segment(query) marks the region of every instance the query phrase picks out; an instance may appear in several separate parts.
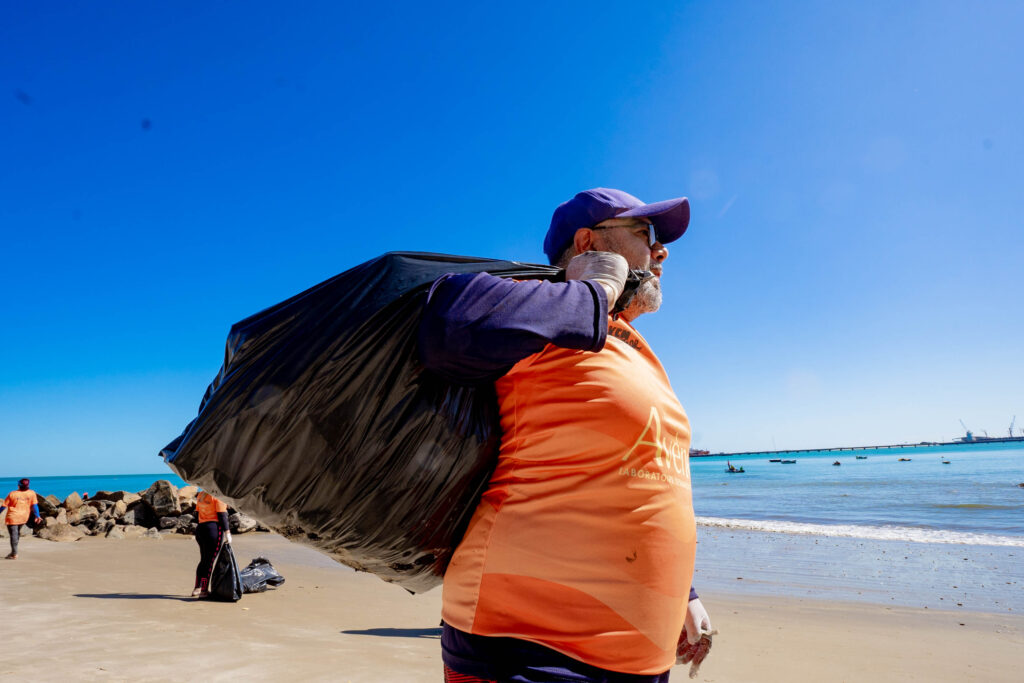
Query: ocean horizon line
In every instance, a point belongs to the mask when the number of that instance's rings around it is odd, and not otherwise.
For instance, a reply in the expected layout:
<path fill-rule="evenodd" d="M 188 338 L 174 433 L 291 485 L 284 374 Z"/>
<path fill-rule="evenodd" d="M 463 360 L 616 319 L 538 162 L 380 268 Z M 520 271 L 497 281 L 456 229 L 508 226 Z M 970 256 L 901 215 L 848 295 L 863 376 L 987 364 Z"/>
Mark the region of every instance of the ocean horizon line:
<path fill-rule="evenodd" d="M 54 474 L 42 475 L 27 473 L 30 480 L 45 479 L 55 479 L 59 478 L 68 479 L 70 478 L 77 479 L 115 477 L 171 476 L 181 478 L 173 472 L 158 473 L 150 472 L 129 472 L 125 473 L 80 474 Z M 26 473 L 15 475 L 0 475 L 0 480 L 5 480 L 12 479 L 16 481 L 26 476 Z"/>

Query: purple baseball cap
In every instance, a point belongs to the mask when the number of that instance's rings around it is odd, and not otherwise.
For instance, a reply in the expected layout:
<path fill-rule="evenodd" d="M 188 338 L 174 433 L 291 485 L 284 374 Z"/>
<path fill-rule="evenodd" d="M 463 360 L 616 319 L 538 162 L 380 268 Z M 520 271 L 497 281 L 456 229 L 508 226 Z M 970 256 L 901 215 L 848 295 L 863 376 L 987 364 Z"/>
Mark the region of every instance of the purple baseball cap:
<path fill-rule="evenodd" d="M 602 188 L 595 188 L 581 192 L 559 206 L 553 214 L 550 226 L 544 241 L 544 251 L 551 263 L 555 263 L 572 241 L 577 230 L 581 228 L 588 228 L 612 218 L 645 217 L 653 224 L 657 240 L 666 245 L 682 236 L 688 227 L 690 212 L 688 199 L 684 197 L 648 204 L 621 190 Z"/>

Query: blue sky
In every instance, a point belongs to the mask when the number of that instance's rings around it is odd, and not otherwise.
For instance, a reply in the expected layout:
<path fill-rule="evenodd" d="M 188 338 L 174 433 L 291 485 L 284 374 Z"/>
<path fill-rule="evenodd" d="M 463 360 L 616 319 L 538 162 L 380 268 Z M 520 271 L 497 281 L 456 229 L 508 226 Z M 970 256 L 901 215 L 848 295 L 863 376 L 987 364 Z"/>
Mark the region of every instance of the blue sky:
<path fill-rule="evenodd" d="M 156 472 L 164 467 L 155 454 L 189 422 L 221 360 L 230 324 L 389 249 L 420 250 L 543 262 L 542 238 L 554 206 L 589 186 L 620 187 L 650 202 L 685 194 L 692 202 L 691 230 L 669 249 L 663 310 L 636 323 L 660 356 L 693 423 L 694 446 L 727 451 L 940 440 L 960 435 L 959 418 L 976 430 L 1003 434 L 1015 413 L 1024 427 L 1024 243 L 1019 226 L 1024 209 L 1024 47 L 1024 4 L 1008 2 L 710 2 L 558 3 L 542 8 L 476 3 L 257 3 L 7 3 L 0 11 L 0 225 L 3 241 L 0 395 L 0 472 L 2 476 Z"/>

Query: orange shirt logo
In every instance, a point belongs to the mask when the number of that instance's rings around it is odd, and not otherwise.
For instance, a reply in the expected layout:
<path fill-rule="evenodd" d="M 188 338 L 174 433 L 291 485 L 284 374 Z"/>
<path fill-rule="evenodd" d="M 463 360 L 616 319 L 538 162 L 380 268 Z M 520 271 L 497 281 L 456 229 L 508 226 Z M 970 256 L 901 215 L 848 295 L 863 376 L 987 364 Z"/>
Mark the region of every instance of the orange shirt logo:
<path fill-rule="evenodd" d="M 678 433 L 668 438 L 662 434 L 662 421 L 658 408 L 652 405 L 646 426 L 631 448 L 622 457 L 622 462 L 628 461 L 635 454 L 641 457 L 646 456 L 648 462 L 653 461 L 660 471 L 652 471 L 643 468 L 643 462 L 639 468 L 619 467 L 619 475 L 666 481 L 674 486 L 687 486 L 690 479 L 688 449 Z M 685 481 L 673 476 L 672 472 L 685 477 Z"/>

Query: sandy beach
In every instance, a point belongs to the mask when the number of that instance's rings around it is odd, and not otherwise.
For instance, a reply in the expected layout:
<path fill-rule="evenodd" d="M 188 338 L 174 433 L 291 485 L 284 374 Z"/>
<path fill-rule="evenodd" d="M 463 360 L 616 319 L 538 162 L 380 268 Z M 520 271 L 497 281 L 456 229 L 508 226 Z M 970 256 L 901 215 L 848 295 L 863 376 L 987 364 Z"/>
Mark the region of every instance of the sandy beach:
<path fill-rule="evenodd" d="M 0 602 L 4 609 L 5 654 L 0 663 L 0 680 L 68 681 L 291 680 L 374 682 L 441 681 L 439 634 L 440 589 L 415 596 L 370 575 L 353 572 L 314 551 L 270 534 L 248 534 L 235 537 L 236 556 L 243 567 L 253 556 L 267 556 L 287 580 L 283 587 L 230 604 L 194 601 L 188 597 L 198 553 L 193 538 L 181 535 L 121 540 L 86 538 L 74 543 L 53 543 L 34 538 L 23 539 L 20 559 L 0 563 Z M 720 633 L 698 681 L 1017 681 L 1024 651 L 1024 615 L 914 608 L 807 598 L 742 594 L 713 587 L 701 593 Z M 688 680 L 686 667 L 676 667 L 672 680 Z"/>

